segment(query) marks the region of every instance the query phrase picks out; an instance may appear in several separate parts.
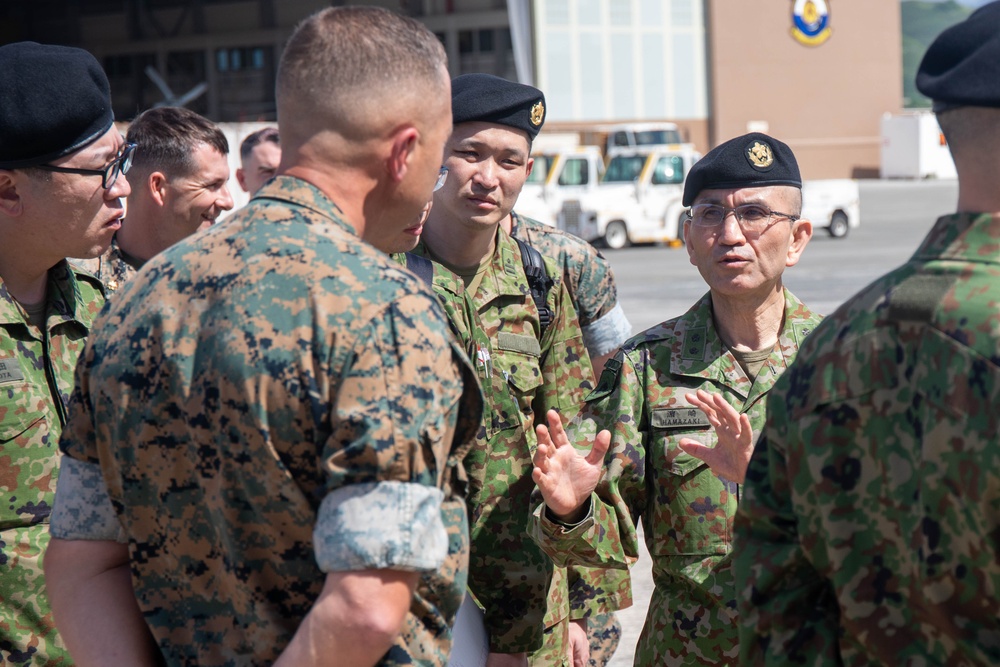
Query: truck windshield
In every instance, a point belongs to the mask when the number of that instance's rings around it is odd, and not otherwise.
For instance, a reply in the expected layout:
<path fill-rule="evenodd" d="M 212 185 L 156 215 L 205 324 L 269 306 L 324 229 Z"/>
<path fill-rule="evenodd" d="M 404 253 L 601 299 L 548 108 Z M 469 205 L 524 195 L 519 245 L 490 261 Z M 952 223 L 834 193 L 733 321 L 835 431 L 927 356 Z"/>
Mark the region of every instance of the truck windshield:
<path fill-rule="evenodd" d="M 531 173 L 526 182 L 531 183 L 544 184 L 550 171 L 554 165 L 555 157 L 547 155 L 534 155 L 534 164 Z"/>
<path fill-rule="evenodd" d="M 562 186 L 581 186 L 590 183 L 588 160 L 580 158 L 572 158 L 566 160 L 565 164 L 559 176 L 558 183 Z"/>
<path fill-rule="evenodd" d="M 615 156 L 609 162 L 603 178 L 602 182 L 607 183 L 612 183 L 631 182 L 638 178 L 646 161 L 646 156 L 642 155 L 633 155 L 629 156 Z"/>
<path fill-rule="evenodd" d="M 635 141 L 636 145 L 655 145 L 681 143 L 681 138 L 678 130 L 670 130 L 664 129 L 662 130 L 655 130 L 639 131 L 635 132 Z"/>

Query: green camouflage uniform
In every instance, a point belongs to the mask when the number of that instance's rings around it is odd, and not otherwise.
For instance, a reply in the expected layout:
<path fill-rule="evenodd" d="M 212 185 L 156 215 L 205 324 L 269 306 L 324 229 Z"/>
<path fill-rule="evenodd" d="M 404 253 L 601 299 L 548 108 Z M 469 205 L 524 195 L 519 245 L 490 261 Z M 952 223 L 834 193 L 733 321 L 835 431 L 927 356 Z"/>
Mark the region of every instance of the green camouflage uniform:
<path fill-rule="evenodd" d="M 618 301 L 616 284 L 611 266 L 592 245 L 570 234 L 517 213 L 512 215 L 511 235 L 536 248 L 541 254 L 553 258 L 560 268 L 571 300 L 577 312 L 585 344 L 591 357 L 604 355 L 618 349 L 631 335 L 631 327 Z M 613 615 L 613 611 L 631 605 L 631 588 L 627 571 L 594 569 L 570 564 L 568 570 L 571 620 L 587 618 L 590 641 L 590 666 L 602 667 L 609 662 L 619 643 L 622 628 Z"/>
<path fill-rule="evenodd" d="M 29 665 L 70 665 L 69 657 L 55 631 L 45 591 L 40 560 L 49 540 L 49 520 L 59 468 L 58 439 L 66 420 L 66 407 L 73 384 L 73 372 L 92 322 L 104 302 L 100 284 L 94 277 L 74 271 L 67 262 L 62 262 L 48 271 L 46 324 L 44 332 L 31 325 L 23 308 L 10 296 L 0 278 L 0 490 L 3 500 L 0 512 L 0 664 L 16 666 Z"/>
<path fill-rule="evenodd" d="M 494 420 L 485 422 L 485 441 L 482 437 L 464 461 L 471 480 L 469 501 L 472 544 L 470 563 L 470 588 L 483 608 L 492 652 L 504 653 L 532 652 L 542 647 L 547 593 L 551 580 L 556 601 L 550 613 L 565 623 L 570 612 L 564 577 L 552 577 L 552 563 L 526 535 L 533 489 L 531 456 L 535 446 L 535 418 L 552 408 L 570 416 L 576 412 L 594 382 L 575 311 L 553 260 L 546 259 L 546 269 L 556 283 L 546 297 L 555 318 L 540 341 L 540 317 L 531 296 L 517 243 L 499 228 L 495 253 L 473 298 L 482 328 L 490 339 L 493 381 L 499 383 Z M 421 243 L 413 252 L 427 256 L 426 247 Z"/>
<path fill-rule="evenodd" d="M 734 568 L 740 585 L 741 657 L 746 665 L 1000 665 L 1000 282 L 1000 217 L 966 213 L 941 217 L 910 261 L 860 292 L 817 328 L 771 395 L 766 429 L 752 458 L 735 529 L 740 545 Z"/>
<path fill-rule="evenodd" d="M 513 214 L 512 236 L 521 239 L 537 249 L 541 254 L 553 258 L 561 269 L 571 299 L 576 310 L 584 337 L 585 344 L 591 356 L 602 356 L 619 348 L 631 335 L 631 327 L 618 301 L 616 284 L 610 263 L 590 244 L 570 234 L 527 217 Z"/>
<path fill-rule="evenodd" d="M 422 283 L 356 236 L 335 205 L 314 187 L 296 178 L 278 177 L 229 220 L 158 255 L 120 291 L 98 323 L 79 369 L 62 447 L 67 455 L 52 520 L 53 536 L 68 539 L 114 539 L 124 525 L 130 552 L 136 598 L 168 665 L 269 665 L 277 658 L 320 593 L 327 572 L 393 569 L 422 573 L 400 636 L 379 665 L 445 665 L 451 645 L 450 626 L 466 589 L 468 535 L 461 462 L 481 420 L 481 397 L 465 354 L 451 342 L 438 301 Z"/>
<path fill-rule="evenodd" d="M 133 277 L 138 270 L 135 260 L 127 259 L 117 242 L 117 237 L 113 237 L 111 244 L 106 252 L 99 257 L 92 259 L 74 259 L 70 262 L 98 278 L 103 284 L 107 294 L 114 293 Z"/>
<path fill-rule="evenodd" d="M 717 477 L 703 462 L 683 452 L 677 444 L 685 436 L 713 445 L 717 438 L 704 413 L 689 404 L 684 395 L 700 389 L 720 394 L 740 413 L 747 414 L 755 433 L 764 426 L 766 394 L 794 357 L 801 342 L 820 319 L 786 290 L 784 322 L 776 346 L 752 382 L 713 328 L 711 294 L 707 294 L 682 317 L 662 323 L 632 338 L 609 363 L 572 432 L 574 438 L 588 449 L 599 429 L 609 429 L 613 435 L 605 472 L 591 501 L 591 515 L 575 528 L 562 527 L 536 511 L 533 535 L 559 564 L 570 561 L 624 568 L 638 557 L 636 522 L 641 518 L 647 547 L 653 560 L 654 589 L 646 621 L 636 651 L 635 665 L 731 665 L 738 652 L 736 594 L 731 564 L 732 526 L 740 491 L 737 484 Z"/>

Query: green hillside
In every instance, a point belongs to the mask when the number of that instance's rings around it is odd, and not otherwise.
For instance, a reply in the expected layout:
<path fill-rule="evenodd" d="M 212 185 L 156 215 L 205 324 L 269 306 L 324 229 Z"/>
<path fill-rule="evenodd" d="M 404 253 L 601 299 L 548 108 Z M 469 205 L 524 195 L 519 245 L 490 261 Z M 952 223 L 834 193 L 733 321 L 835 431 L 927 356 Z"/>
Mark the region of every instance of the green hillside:
<path fill-rule="evenodd" d="M 903 64 L 903 79 L 904 108 L 930 107 L 930 101 L 917 91 L 915 85 L 915 75 L 926 49 L 937 35 L 946 28 L 965 19 L 973 10 L 952 0 L 941 2 L 935 2 L 916 0 L 904 0 L 901 4 Z"/>

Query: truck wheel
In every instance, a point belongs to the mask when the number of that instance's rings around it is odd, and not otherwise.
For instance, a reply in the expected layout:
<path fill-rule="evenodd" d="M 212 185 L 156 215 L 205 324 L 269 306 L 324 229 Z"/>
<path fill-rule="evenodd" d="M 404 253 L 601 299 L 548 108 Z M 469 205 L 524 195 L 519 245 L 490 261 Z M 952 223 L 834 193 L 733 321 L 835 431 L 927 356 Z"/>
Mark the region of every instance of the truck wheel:
<path fill-rule="evenodd" d="M 835 238 L 842 238 L 848 235 L 849 228 L 849 224 L 847 216 L 844 212 L 838 210 L 832 215 L 829 226 L 827 230 L 830 235 Z"/>
<path fill-rule="evenodd" d="M 604 241 L 608 248 L 613 249 L 620 249 L 626 247 L 629 243 L 627 231 L 624 223 L 619 221 L 613 221 L 608 224 L 604 236 Z"/>

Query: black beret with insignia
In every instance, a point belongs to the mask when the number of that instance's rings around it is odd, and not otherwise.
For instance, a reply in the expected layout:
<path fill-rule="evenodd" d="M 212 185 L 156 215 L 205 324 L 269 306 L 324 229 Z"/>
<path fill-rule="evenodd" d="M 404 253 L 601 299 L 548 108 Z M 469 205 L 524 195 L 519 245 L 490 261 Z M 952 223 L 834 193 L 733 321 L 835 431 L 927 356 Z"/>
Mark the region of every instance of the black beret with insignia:
<path fill-rule="evenodd" d="M 487 74 L 477 73 L 462 75 L 452 80 L 452 100 L 453 124 L 474 121 L 490 122 L 515 128 L 527 133 L 529 140 L 534 140 L 543 125 L 545 117 L 545 102 L 543 93 L 536 88 Z"/>
<path fill-rule="evenodd" d="M 685 181 L 682 206 L 690 206 L 701 191 L 707 189 L 724 189 L 786 185 L 802 188 L 802 182 L 797 162 L 790 148 L 782 142 L 762 133 L 751 133 L 727 141 L 711 150 L 692 167 Z"/>
<path fill-rule="evenodd" d="M 975 11 L 964 21 L 948 28 L 939 35 L 927 50 L 917 72 L 916 85 L 919 91 L 935 102 L 935 112 L 962 106 L 1000 107 L 1000 2 L 993 2 Z"/>
<path fill-rule="evenodd" d="M 18 168 L 44 164 L 79 150 L 100 138 L 114 123 L 108 79 L 94 56 L 79 48 L 23 42 L 0 46 L 0 149 L 0 168 Z"/>

